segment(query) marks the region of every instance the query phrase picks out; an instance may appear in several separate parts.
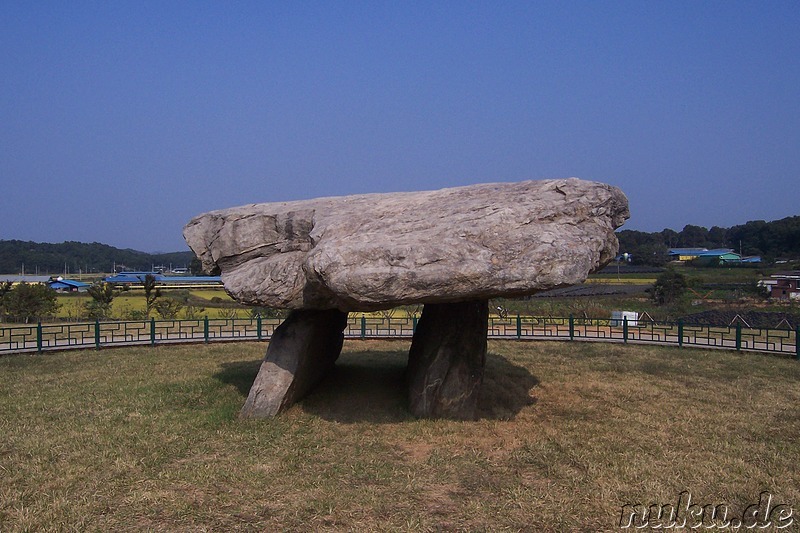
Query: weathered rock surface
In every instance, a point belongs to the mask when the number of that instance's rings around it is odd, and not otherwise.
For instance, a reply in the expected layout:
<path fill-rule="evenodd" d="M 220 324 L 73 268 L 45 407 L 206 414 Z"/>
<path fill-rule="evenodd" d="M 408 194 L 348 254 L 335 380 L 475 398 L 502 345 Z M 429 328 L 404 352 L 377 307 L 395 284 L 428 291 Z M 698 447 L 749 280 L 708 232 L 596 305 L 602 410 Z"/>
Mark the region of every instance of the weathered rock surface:
<path fill-rule="evenodd" d="M 590 272 L 603 266 L 615 256 L 619 247 L 613 232 L 629 216 L 627 200 L 621 191 L 608 185 L 571 178 L 567 179 L 478 185 L 425 192 L 362 195 L 291 202 L 256 204 L 206 213 L 193 219 L 184 229 L 184 237 L 208 270 L 220 272 L 227 292 L 245 304 L 295 309 L 338 309 L 344 311 L 374 310 L 406 304 L 458 302 L 530 294 L 546 289 L 582 282 Z"/>
<path fill-rule="evenodd" d="M 518 296 L 584 281 L 591 271 L 601 268 L 617 254 L 618 246 L 614 231 L 629 216 L 627 200 L 620 190 L 608 185 L 572 179 L 479 185 L 426 192 L 364 195 L 280 203 L 257 204 L 207 213 L 194 218 L 184 229 L 185 239 L 208 270 L 220 272 L 227 292 L 244 304 L 295 309 L 276 330 L 241 415 L 262 418 L 277 414 L 309 391 L 335 362 L 342 347 L 347 312 L 383 309 L 405 304 L 425 304 L 410 350 L 407 377 L 411 412 L 420 417 L 473 418 L 485 363 L 489 297 Z"/>
<path fill-rule="evenodd" d="M 487 348 L 488 301 L 479 301 L 439 304 L 426 304 L 414 335 L 410 351 L 407 372 L 409 395 L 409 407 L 413 415 L 423 418 L 444 418 L 470 420 L 475 418 L 478 394 L 482 382 Z"/>
<path fill-rule="evenodd" d="M 270 417 L 284 410 L 308 393 L 333 366 L 341 351 L 344 339 L 343 331 L 346 326 L 347 314 L 336 310 L 301 310 L 292 312 L 289 316 L 274 332 L 258 374 L 241 411 L 242 416 L 258 418 Z"/>

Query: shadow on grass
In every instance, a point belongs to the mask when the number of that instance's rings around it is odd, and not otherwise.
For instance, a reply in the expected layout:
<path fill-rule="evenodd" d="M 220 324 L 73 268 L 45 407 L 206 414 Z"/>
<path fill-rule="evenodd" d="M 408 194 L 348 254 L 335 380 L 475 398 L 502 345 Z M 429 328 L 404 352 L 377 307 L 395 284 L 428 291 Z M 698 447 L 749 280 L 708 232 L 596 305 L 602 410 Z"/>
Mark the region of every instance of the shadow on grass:
<path fill-rule="evenodd" d="M 262 359 L 257 360 L 222 363 L 220 371 L 213 375 L 214 379 L 226 384 L 234 385 L 241 395 L 246 398 L 253 383 L 260 367 Z"/>
<path fill-rule="evenodd" d="M 407 389 L 404 376 L 408 355 L 407 351 L 394 350 L 390 351 L 362 351 L 342 353 L 335 366 L 312 392 L 299 403 L 303 410 L 327 420 L 343 423 L 370 422 L 375 423 L 394 423 L 414 419 L 408 409 Z M 478 418 L 510 420 L 525 407 L 535 402 L 529 393 L 540 381 L 525 368 L 514 364 L 501 356 L 488 353 L 484 379 L 478 403 Z M 213 376 L 221 382 L 234 385 L 245 399 L 257 374 L 261 360 L 222 364 L 222 370 Z"/>

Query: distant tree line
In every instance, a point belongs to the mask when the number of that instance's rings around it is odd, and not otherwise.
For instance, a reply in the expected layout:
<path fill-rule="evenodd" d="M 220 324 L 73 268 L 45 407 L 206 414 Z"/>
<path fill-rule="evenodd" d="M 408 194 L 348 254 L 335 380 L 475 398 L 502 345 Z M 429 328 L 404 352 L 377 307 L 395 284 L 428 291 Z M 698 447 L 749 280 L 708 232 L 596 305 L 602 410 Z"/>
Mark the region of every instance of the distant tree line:
<path fill-rule="evenodd" d="M 127 249 L 121 249 L 99 243 L 84 243 L 69 241 L 57 244 L 32 242 L 15 240 L 0 240 L 0 274 L 20 274 L 24 266 L 25 274 L 63 274 L 65 270 L 69 274 L 100 272 L 111 272 L 115 264 L 118 268 L 123 267 L 127 270 L 148 271 L 155 265 L 179 267 L 188 266 L 197 268 L 199 263 L 191 251 L 153 254 Z"/>
<path fill-rule="evenodd" d="M 668 261 L 667 252 L 669 248 L 703 247 L 708 248 L 731 248 L 745 256 L 758 255 L 767 261 L 779 258 L 800 259 L 800 216 L 793 216 L 772 222 L 752 221 L 729 228 L 714 226 L 709 229 L 701 226 L 687 225 L 679 232 L 671 229 L 651 233 L 633 230 L 624 230 L 617 232 L 620 243 L 620 251 L 632 254 L 632 264 L 659 265 Z M 66 271 L 70 274 L 98 272 L 110 272 L 114 266 L 128 270 L 148 271 L 155 265 L 188 266 L 193 274 L 202 274 L 199 262 L 191 251 L 153 254 L 127 249 L 121 249 L 95 242 L 90 244 L 71 241 L 56 244 L 11 240 L 0 240 L 0 274 L 20 274 L 24 265 L 25 274 L 62 274 Z"/>
<path fill-rule="evenodd" d="M 760 256 L 766 261 L 784 258 L 796 260 L 800 258 L 800 216 L 793 216 L 771 222 L 752 221 L 729 228 L 713 227 L 709 229 L 701 226 L 687 225 L 679 232 L 669 229 L 651 233 L 632 230 L 624 230 L 617 232 L 621 252 L 632 254 L 632 264 L 659 265 L 665 263 L 668 259 L 667 253 L 669 248 L 730 248 L 747 256 Z"/>

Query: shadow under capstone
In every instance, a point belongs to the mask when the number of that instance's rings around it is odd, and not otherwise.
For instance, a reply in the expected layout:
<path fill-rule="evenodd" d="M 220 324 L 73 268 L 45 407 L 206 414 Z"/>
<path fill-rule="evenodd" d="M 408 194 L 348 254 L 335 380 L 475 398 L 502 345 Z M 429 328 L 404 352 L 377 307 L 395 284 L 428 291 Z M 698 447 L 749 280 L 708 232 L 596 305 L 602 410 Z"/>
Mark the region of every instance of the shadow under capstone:
<path fill-rule="evenodd" d="M 405 372 L 408 361 L 408 349 L 378 350 L 343 351 L 334 366 L 311 392 L 297 404 L 302 409 L 323 419 L 343 423 L 393 423 L 416 420 L 409 410 Z M 540 381 L 525 368 L 511 362 L 502 356 L 488 352 L 486 359 L 486 365 L 477 406 L 477 419 L 512 420 L 521 410 L 535 401 L 531 396 L 531 391 Z M 260 367 L 261 360 L 231 363 L 223 363 L 219 372 L 213 377 L 224 383 L 234 385 L 242 397 L 246 398 Z"/>

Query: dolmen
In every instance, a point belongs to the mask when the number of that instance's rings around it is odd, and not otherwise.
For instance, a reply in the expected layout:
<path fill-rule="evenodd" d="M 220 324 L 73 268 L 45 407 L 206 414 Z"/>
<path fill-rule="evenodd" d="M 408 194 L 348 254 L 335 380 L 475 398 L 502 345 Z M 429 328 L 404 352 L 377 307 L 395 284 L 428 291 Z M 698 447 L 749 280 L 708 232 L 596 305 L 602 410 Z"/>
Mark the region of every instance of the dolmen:
<path fill-rule="evenodd" d="M 604 184 L 571 178 L 567 179 L 484 184 L 422 192 L 370 194 L 249 205 L 205 213 L 194 218 L 184 227 L 183 235 L 207 272 L 220 274 L 227 293 L 243 304 L 292 310 L 273 334 L 262 364 L 241 413 L 244 417 L 272 417 L 308 393 L 334 365 L 342 348 L 348 313 L 382 310 L 404 305 L 424 305 L 411 345 L 406 373 L 411 413 L 422 418 L 474 419 L 487 351 L 488 299 L 496 297 L 521 297 L 549 289 L 581 283 L 592 272 L 605 266 L 619 252 L 615 231 L 629 216 L 627 197 L 617 188 Z"/>

